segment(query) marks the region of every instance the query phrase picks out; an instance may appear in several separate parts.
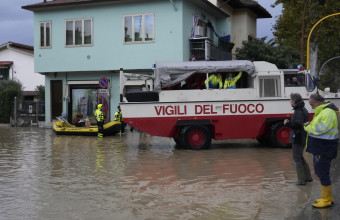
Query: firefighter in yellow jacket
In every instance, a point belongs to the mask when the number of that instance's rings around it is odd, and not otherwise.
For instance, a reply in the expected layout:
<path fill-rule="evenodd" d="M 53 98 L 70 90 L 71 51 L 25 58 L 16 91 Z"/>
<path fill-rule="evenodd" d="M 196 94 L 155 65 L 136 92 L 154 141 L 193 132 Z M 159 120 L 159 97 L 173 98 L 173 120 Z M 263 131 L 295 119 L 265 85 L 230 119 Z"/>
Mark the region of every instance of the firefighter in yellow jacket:
<path fill-rule="evenodd" d="M 238 72 L 240 73 L 235 77 L 233 77 L 232 73 L 228 73 L 228 76 L 225 80 L 224 85 L 224 89 L 232 89 L 236 88 L 236 84 L 239 79 L 241 78 L 242 74 L 242 72 Z"/>
<path fill-rule="evenodd" d="M 125 128 L 126 124 L 123 122 L 123 118 L 120 106 L 118 105 L 117 107 L 118 111 L 116 112 L 114 117 L 114 121 L 118 121 L 121 122 L 121 133 L 124 133 L 125 132 Z"/>
<path fill-rule="evenodd" d="M 210 77 L 209 78 L 205 80 L 206 88 L 213 89 L 218 89 L 216 88 L 222 89 L 223 86 L 222 75 L 221 73 L 217 73 L 217 75 L 214 74 L 210 75 Z"/>
<path fill-rule="evenodd" d="M 94 115 L 95 115 L 96 121 L 97 119 L 98 133 L 98 137 L 101 138 L 103 137 L 103 132 L 104 128 L 103 130 L 104 120 L 104 114 L 102 110 L 102 104 L 98 104 L 97 108 Z"/>

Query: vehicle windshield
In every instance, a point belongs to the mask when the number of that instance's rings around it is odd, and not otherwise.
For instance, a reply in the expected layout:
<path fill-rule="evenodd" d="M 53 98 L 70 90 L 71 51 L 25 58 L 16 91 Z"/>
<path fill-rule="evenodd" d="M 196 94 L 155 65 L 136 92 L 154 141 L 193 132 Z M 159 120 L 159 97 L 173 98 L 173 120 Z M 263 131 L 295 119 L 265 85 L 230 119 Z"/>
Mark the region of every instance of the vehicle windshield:
<path fill-rule="evenodd" d="M 313 91 L 315 88 L 315 84 L 310 74 L 307 74 L 307 90 L 309 91 Z"/>

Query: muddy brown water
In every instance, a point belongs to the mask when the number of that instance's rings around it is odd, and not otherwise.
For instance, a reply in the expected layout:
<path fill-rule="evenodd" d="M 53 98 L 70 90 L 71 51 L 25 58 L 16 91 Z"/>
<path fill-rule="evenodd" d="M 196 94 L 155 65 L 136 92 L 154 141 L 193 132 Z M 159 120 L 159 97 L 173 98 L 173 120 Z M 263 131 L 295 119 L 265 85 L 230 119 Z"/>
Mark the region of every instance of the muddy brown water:
<path fill-rule="evenodd" d="M 151 219 L 289 219 L 298 216 L 310 198 L 312 183 L 305 186 L 294 186 L 296 175 L 293 162 L 291 149 L 272 148 L 258 143 L 253 140 L 213 141 L 211 149 L 195 151 L 176 148 L 174 140 L 168 138 L 152 137 L 142 133 L 135 132 L 104 138 L 99 141 L 97 137 L 81 136 L 56 136 L 51 129 L 35 128 L 16 128 L 0 125 L 0 219 Z M 306 153 L 307 159 L 312 168 L 311 157 Z"/>

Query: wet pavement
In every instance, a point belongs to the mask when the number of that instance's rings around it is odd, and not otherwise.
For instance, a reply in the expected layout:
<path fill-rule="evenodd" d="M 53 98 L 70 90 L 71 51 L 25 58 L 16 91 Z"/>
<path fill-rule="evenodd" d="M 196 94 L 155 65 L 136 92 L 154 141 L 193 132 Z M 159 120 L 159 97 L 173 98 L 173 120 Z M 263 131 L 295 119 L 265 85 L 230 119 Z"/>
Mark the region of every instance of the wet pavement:
<path fill-rule="evenodd" d="M 323 209 L 316 209 L 311 206 L 315 198 L 319 198 L 321 193 L 320 184 L 317 178 L 313 173 L 314 182 L 299 187 L 294 184 L 296 176 L 291 149 L 271 148 L 251 140 L 213 141 L 211 149 L 196 151 L 177 148 L 173 140 L 169 138 L 152 137 L 142 133 L 135 132 L 109 137 L 99 140 L 95 137 L 73 136 L 56 136 L 51 129 L 35 128 L 15 128 L 0 124 L 0 219 L 132 219 L 257 219 L 340 219 L 340 183 L 339 157 L 332 163 L 332 176 L 335 204 L 331 207 Z M 311 156 L 306 154 L 306 159 L 313 171 Z"/>
<path fill-rule="evenodd" d="M 318 209 L 312 207 L 315 198 L 320 198 L 321 194 L 321 188 L 319 180 L 315 177 L 312 185 L 311 196 L 307 204 L 303 208 L 300 215 L 294 219 L 298 220 L 302 219 L 321 220 L 340 220 L 340 157 L 338 156 L 332 163 L 331 171 L 332 189 L 333 189 L 334 205 L 327 208 Z"/>

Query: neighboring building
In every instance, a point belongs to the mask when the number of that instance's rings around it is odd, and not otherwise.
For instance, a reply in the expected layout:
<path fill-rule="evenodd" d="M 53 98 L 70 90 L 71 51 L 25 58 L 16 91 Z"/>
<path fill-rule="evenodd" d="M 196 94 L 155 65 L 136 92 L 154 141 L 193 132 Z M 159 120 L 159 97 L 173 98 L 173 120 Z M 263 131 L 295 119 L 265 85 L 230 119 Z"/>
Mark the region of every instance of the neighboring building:
<path fill-rule="evenodd" d="M 37 93 L 35 90 L 36 87 L 40 85 L 45 85 L 45 77 L 42 75 L 34 72 L 34 50 L 33 46 L 31 46 L 13 42 L 8 42 L 0 45 L 0 80 L 17 80 L 21 82 L 23 86 L 23 90 L 24 100 L 33 100 Z"/>
<path fill-rule="evenodd" d="M 103 103 L 107 121 L 113 120 L 114 114 L 120 101 L 119 86 L 119 71 L 122 67 L 126 71 L 137 73 L 152 74 L 152 65 L 157 61 L 187 61 L 191 59 L 202 60 L 224 60 L 231 59 L 230 49 L 218 46 L 226 43 L 220 39 L 229 39 L 233 37 L 231 21 L 228 20 L 229 14 L 207 0 L 110 0 L 53 0 L 31 5 L 23 6 L 23 8 L 34 12 L 34 25 L 35 71 L 46 76 L 46 113 L 45 120 L 48 124 L 56 117 L 66 112 L 69 122 L 78 113 L 83 113 L 84 116 L 92 116 L 98 103 Z M 256 18 L 261 16 L 246 8 L 246 19 L 254 18 L 256 34 Z M 102 89 L 98 83 L 100 78 L 109 80 L 109 85 L 107 89 Z M 253 28 L 240 21 L 244 29 Z M 236 11 L 232 22 L 237 22 L 238 17 Z M 240 0 L 231 0 L 229 5 L 233 2 L 240 2 Z M 252 33 L 252 30 L 244 33 Z"/>
<path fill-rule="evenodd" d="M 257 24 L 257 19 L 268 18 L 272 17 L 268 11 L 260 5 L 257 1 L 251 0 L 208 0 L 218 7 L 225 11 L 229 15 L 228 20 L 230 27 L 229 33 L 231 33 L 230 39 L 235 45 L 232 50 L 232 54 L 235 54 L 236 49 L 242 46 L 242 41 L 248 41 L 252 39 L 256 38 Z"/>

